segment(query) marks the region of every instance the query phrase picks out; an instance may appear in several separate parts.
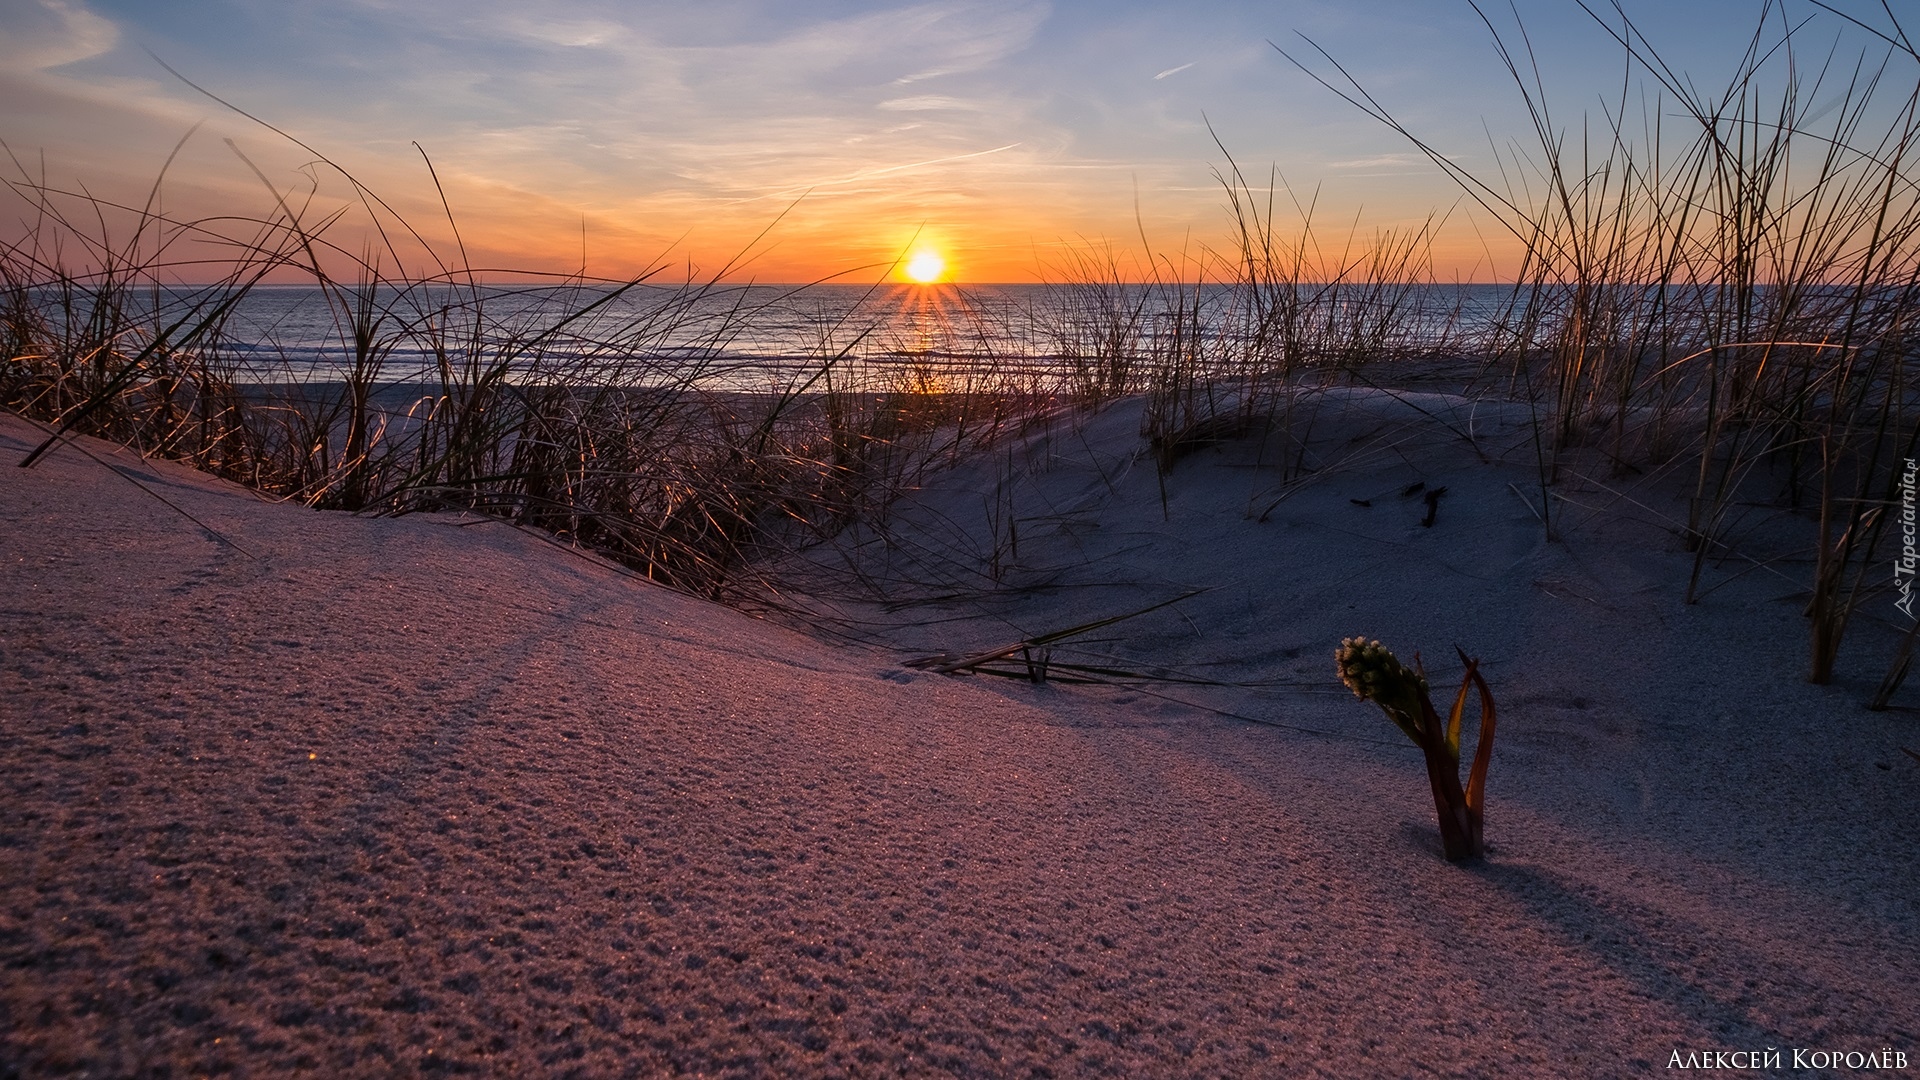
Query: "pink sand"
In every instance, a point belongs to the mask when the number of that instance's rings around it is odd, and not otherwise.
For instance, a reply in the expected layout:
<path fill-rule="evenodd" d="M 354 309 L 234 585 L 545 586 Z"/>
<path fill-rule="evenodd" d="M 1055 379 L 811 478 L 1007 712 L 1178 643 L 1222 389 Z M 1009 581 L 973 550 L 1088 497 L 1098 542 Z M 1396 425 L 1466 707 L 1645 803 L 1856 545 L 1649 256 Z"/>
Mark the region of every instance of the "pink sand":
<path fill-rule="evenodd" d="M 1685 554 L 1624 540 L 1621 503 L 1550 545 L 1509 485 L 1526 468 L 1482 464 L 1445 436 L 1288 496 L 1263 524 L 1245 512 L 1263 482 L 1231 458 L 1192 461 L 1163 518 L 1152 467 L 1115 449 L 1139 429 L 1124 413 L 1032 443 L 1028 487 L 1053 501 L 1023 537 L 1022 571 L 1128 583 L 1125 596 L 1059 587 L 948 625 L 902 615 L 872 635 L 897 647 L 834 645 L 653 586 L 500 524 L 440 515 L 381 519 L 308 511 L 90 441 L 59 449 L 32 471 L 13 468 L 37 435 L 9 416 L 0 429 L 0 1076 L 250 1075 L 741 1076 L 1636 1076 L 1664 1070 L 1674 1050 L 1901 1049 L 1920 1071 L 1920 770 L 1897 749 L 1920 744 L 1912 711 L 1861 711 L 1889 631 L 1863 622 L 1861 659 L 1836 688 L 1800 682 L 1804 635 L 1789 584 L 1757 572 L 1684 606 Z M 1467 867 L 1442 862 L 1419 755 L 1333 680 L 1332 647 L 1355 631 L 1445 659 L 1456 640 L 1484 656 L 1504 713 L 1488 794 L 1489 860 Z M 1147 689 L 1268 722 L 1251 724 L 1143 692 L 939 677 L 902 668 L 915 649 L 980 647 L 1128 608 L 1184 584 L 1215 589 L 1114 636 L 1141 654 L 1272 690 Z M 1393 500 L 1354 506 L 1417 475 L 1450 487 L 1433 530 Z M 127 480 L 132 477 L 228 539 L 220 540 Z"/>

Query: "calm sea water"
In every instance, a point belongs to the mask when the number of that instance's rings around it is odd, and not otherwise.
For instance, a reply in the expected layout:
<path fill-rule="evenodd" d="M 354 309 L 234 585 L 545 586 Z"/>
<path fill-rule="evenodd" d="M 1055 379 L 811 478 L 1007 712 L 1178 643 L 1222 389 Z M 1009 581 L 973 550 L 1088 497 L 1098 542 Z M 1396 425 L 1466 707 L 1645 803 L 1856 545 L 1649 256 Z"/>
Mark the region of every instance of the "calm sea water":
<path fill-rule="evenodd" d="M 1225 342 L 1248 331 L 1245 300 L 1225 286 L 1160 287 L 1115 285 L 863 286 L 818 285 L 801 288 L 756 285 L 712 288 L 697 294 L 645 286 L 619 294 L 597 288 L 426 288 L 378 293 L 368 321 L 383 382 L 436 379 L 441 363 L 481 362 L 511 351 L 519 378 L 590 374 L 641 381 L 689 378 L 715 387 L 766 388 L 833 357 L 850 366 L 918 365 L 948 370 L 1050 368 L 1112 346 L 1116 326 L 1122 328 L 1121 347 L 1143 353 L 1174 332 Z M 338 378 L 354 353 L 355 317 L 315 287 L 271 285 L 248 293 L 228 324 L 225 344 L 242 382 Z M 1502 286 L 1422 286 L 1401 296 L 1396 345 L 1415 348 L 1481 332 L 1510 291 Z M 1368 317 L 1363 301 L 1345 299 L 1321 305 L 1322 316 L 1356 321 Z"/>

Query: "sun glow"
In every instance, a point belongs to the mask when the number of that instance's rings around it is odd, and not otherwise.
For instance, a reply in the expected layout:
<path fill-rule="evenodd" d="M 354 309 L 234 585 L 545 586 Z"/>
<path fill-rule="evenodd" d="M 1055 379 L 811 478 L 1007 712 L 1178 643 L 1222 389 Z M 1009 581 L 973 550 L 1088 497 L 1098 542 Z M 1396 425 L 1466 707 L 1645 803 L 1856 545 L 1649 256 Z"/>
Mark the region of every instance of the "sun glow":
<path fill-rule="evenodd" d="M 913 254 L 904 267 L 904 273 L 907 278 L 921 284 L 932 284 L 942 279 L 946 268 L 945 260 L 937 253 L 929 251 L 924 251 Z"/>

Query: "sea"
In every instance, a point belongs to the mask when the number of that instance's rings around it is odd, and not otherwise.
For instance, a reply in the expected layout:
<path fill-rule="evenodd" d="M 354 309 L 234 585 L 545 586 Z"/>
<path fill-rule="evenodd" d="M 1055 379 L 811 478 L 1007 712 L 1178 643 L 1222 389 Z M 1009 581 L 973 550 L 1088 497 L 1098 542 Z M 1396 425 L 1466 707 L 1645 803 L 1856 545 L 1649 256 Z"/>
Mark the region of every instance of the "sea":
<path fill-rule="evenodd" d="M 510 360 L 510 380 L 580 379 L 760 390 L 789 383 L 829 362 L 867 374 L 906 370 L 943 374 L 1046 374 L 1102 354 L 1154 355 L 1177 338 L 1204 354 L 1228 355 L 1251 335 L 1257 313 L 1245 290 L 1223 285 L 1089 283 L 1085 284 L 930 285 L 711 285 L 706 287 L 562 285 L 429 285 L 338 293 L 315 286 L 256 285 L 227 318 L 217 351 L 231 378 L 240 384 L 343 379 L 356 362 L 376 365 L 380 382 L 434 382 L 449 368 Z M 1476 339 L 1488 332 L 1512 295 L 1511 286 L 1421 285 L 1388 290 L 1368 286 L 1295 288 L 1333 338 L 1374 328 L 1392 352 L 1421 353 Z M 184 291 L 168 301 L 176 312 L 196 300 Z"/>

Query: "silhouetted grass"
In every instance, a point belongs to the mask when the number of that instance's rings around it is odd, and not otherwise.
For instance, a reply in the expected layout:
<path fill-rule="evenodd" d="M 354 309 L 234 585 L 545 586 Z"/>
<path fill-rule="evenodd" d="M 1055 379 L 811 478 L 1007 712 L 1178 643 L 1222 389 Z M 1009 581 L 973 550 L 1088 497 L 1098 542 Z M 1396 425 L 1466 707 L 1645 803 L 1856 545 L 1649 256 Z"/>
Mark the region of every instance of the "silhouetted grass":
<path fill-rule="evenodd" d="M 1920 349 L 1920 192 L 1910 175 L 1920 135 L 1920 90 L 1909 40 L 1890 10 L 1872 53 L 1801 55 L 1810 32 L 1768 1 L 1726 88 L 1705 92 L 1668 64 L 1621 9 L 1593 11 L 1596 37 L 1609 37 L 1652 88 L 1636 101 L 1629 80 L 1599 118 L 1580 117 L 1579 137 L 1550 109 L 1525 35 L 1501 28 L 1477 6 L 1532 121 L 1534 146 L 1505 153 L 1497 178 L 1473 174 L 1402 126 L 1335 62 L 1322 84 L 1406 137 L 1523 244 L 1524 256 L 1507 304 L 1477 352 L 1500 363 L 1515 391 L 1537 404 L 1542 495 L 1583 448 L 1600 448 L 1615 471 L 1685 470 L 1692 490 L 1683 538 L 1696 559 L 1688 599 L 1697 598 L 1705 560 L 1729 545 L 1732 506 L 1764 483 L 1817 521 L 1810 592 L 1810 680 L 1828 682 L 1849 618 L 1886 580 L 1875 572 L 1903 459 L 1913 455 L 1920 409 L 1910 374 Z"/>
<path fill-rule="evenodd" d="M 396 244 L 374 255 L 331 243 L 337 216 L 310 225 L 283 198 L 263 217 L 185 221 L 40 184 L 22 173 L 10 183 L 38 223 L 23 240 L 0 250 L 0 340 L 6 347 L 0 403 L 27 416 L 177 460 L 317 508 L 393 514 L 456 508 L 503 518 L 606 554 L 671 587 L 726 600 L 777 603 L 778 586 L 755 578 L 756 553 L 832 533 L 857 517 L 877 515 L 916 473 L 991 442 L 1037 398 L 978 358 L 961 375 L 924 364 L 882 367 L 858 349 L 876 328 L 840 327 L 840 339 L 746 379 L 727 369 L 730 345 L 772 303 L 789 298 L 722 283 L 726 271 L 678 286 L 565 278 L 516 286 L 484 284 L 503 275 L 430 254 L 426 270 L 408 270 Z M 302 272 L 327 306 L 334 330 L 318 369 L 231 339 L 231 317 L 269 272 Z M 202 266 L 173 257 L 185 243 L 216 244 L 224 269 L 215 284 L 189 288 L 178 281 Z M 394 364 L 398 355 L 426 358 L 424 368 Z M 369 198 L 361 207 L 375 217 L 392 213 Z"/>

